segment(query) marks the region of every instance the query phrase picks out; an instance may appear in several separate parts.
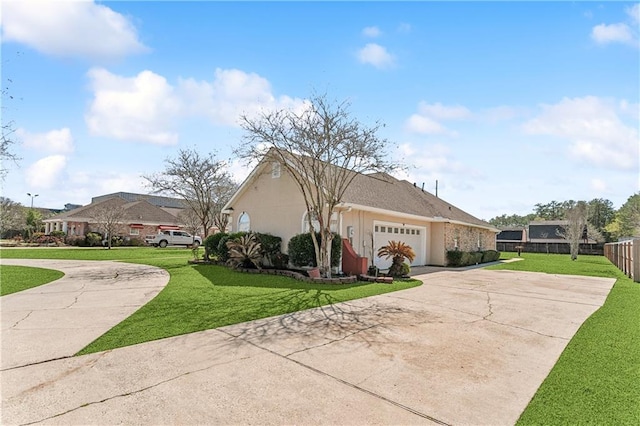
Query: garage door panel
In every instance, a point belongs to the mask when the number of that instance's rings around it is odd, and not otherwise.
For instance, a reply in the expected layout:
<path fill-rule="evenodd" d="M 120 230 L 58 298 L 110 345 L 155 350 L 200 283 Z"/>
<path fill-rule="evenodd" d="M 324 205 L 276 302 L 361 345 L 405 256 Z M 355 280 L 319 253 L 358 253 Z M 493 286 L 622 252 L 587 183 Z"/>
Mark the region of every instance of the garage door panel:
<path fill-rule="evenodd" d="M 407 226 L 400 223 L 374 223 L 374 231 L 375 253 L 382 247 L 386 245 L 391 241 L 401 241 L 412 247 L 417 256 L 411 264 L 413 266 L 424 265 L 426 261 L 426 255 L 425 250 L 426 228 L 414 226 Z M 384 259 L 376 256 L 374 263 L 379 269 L 388 269 L 391 265 L 393 259 Z"/>

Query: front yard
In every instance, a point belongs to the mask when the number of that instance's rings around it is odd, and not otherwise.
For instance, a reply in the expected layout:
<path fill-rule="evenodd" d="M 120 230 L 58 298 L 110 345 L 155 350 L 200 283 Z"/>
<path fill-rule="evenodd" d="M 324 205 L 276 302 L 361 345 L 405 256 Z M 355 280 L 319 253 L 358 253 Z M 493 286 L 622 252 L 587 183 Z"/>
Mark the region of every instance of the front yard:
<path fill-rule="evenodd" d="M 152 300 L 132 315 L 82 350 L 79 354 L 86 354 L 149 341 L 297 311 L 330 304 L 414 287 L 421 284 L 419 280 L 396 281 L 392 284 L 362 283 L 347 285 L 321 285 L 306 283 L 280 276 L 245 274 L 214 265 L 191 265 L 186 262 L 192 257 L 191 251 L 186 249 L 116 248 L 111 250 L 97 249 L 2 249 L 0 255 L 5 258 L 32 258 L 98 260 L 112 260 L 153 265 L 167 270 L 171 277 L 167 286 Z"/>

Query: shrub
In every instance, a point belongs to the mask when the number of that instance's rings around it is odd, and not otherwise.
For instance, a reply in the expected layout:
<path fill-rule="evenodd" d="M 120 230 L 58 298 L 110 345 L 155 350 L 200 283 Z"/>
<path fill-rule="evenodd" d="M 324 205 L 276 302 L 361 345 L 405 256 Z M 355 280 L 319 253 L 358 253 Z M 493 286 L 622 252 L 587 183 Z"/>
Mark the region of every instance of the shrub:
<path fill-rule="evenodd" d="M 140 238 L 134 237 L 125 240 L 125 245 L 130 246 L 139 247 L 144 246 L 146 245 L 144 241 Z"/>
<path fill-rule="evenodd" d="M 205 252 L 205 256 L 212 256 L 219 257 L 219 253 L 218 249 L 220 241 L 223 237 L 227 236 L 228 234 L 223 232 L 219 232 L 208 236 L 204 241 Z"/>
<path fill-rule="evenodd" d="M 98 246 L 102 245 L 102 236 L 100 233 L 94 232 L 88 232 L 85 237 L 87 246 Z"/>
<path fill-rule="evenodd" d="M 407 276 L 410 274 L 411 270 L 410 264 L 406 263 L 403 263 L 401 269 L 401 275 L 403 276 Z"/>
<path fill-rule="evenodd" d="M 463 252 L 462 257 L 460 264 L 460 266 L 465 266 L 474 265 L 482 262 L 482 252 Z"/>
<path fill-rule="evenodd" d="M 247 268 L 255 268 L 260 269 L 260 262 L 263 256 L 263 251 L 260 243 L 255 234 L 250 233 L 226 242 L 229 257 L 227 263 L 236 268 L 240 267 Z"/>
<path fill-rule="evenodd" d="M 281 252 L 280 252 L 272 258 L 272 266 L 277 269 L 287 269 L 288 267 L 289 261 L 289 257 L 288 255 Z"/>
<path fill-rule="evenodd" d="M 482 263 L 497 261 L 500 257 L 500 252 L 499 252 L 495 250 L 488 250 L 483 252 Z"/>
<path fill-rule="evenodd" d="M 247 234 L 246 232 L 235 232 L 237 233 L 226 234 L 220 239 L 219 244 L 217 250 L 217 256 L 219 261 L 226 263 L 229 259 L 229 249 L 226 243 L 237 239 Z"/>
<path fill-rule="evenodd" d="M 256 239 L 260 244 L 262 248 L 263 255 L 265 259 L 269 266 L 275 266 L 275 259 L 281 252 L 281 246 L 282 240 L 280 237 L 269 234 L 258 233 L 254 233 Z"/>
<path fill-rule="evenodd" d="M 64 231 L 51 231 L 49 235 L 53 237 L 62 239 L 65 238 L 66 234 Z"/>
<path fill-rule="evenodd" d="M 302 233 L 291 238 L 288 244 L 288 251 L 290 262 L 296 266 L 317 266 L 312 238 L 310 233 Z M 335 267 L 339 266 L 341 256 L 342 242 L 340 235 L 334 234 L 331 250 L 331 266 Z M 320 233 L 316 233 L 316 237 L 320 243 Z"/>
<path fill-rule="evenodd" d="M 446 254 L 447 262 L 447 266 L 458 267 L 456 266 L 461 266 L 461 261 L 463 253 L 463 252 L 456 250 L 449 250 Z"/>
<path fill-rule="evenodd" d="M 412 262 L 415 257 L 415 253 L 411 247 L 403 242 L 399 241 L 389 241 L 387 245 L 380 248 L 377 253 L 378 257 L 383 257 L 387 259 L 392 258 L 392 264 L 389 270 L 389 275 L 393 277 L 398 277 L 403 275 L 403 268 L 404 260 L 407 259 Z"/>
<path fill-rule="evenodd" d="M 65 244 L 69 245 L 82 247 L 87 246 L 86 239 L 86 237 L 82 236 L 68 235 L 65 239 Z"/>

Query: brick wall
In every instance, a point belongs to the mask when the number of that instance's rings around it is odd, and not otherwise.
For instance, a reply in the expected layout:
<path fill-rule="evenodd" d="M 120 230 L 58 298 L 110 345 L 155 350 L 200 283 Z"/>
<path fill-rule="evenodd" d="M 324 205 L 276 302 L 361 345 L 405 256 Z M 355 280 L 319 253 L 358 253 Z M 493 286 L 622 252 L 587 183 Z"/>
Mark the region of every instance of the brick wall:
<path fill-rule="evenodd" d="M 459 251 L 495 250 L 496 246 L 495 233 L 488 230 L 456 224 L 446 223 L 444 231 L 445 243 L 445 251 L 455 250 L 456 244 Z"/>

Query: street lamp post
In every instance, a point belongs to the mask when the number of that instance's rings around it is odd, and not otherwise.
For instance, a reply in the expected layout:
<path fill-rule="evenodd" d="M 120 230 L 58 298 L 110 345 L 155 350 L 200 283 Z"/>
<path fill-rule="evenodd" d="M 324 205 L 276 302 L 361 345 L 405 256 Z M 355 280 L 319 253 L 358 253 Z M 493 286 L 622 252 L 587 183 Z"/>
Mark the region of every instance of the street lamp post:
<path fill-rule="evenodd" d="M 40 194 L 35 194 L 27 193 L 28 196 L 31 197 L 31 203 L 30 214 L 33 218 L 33 204 L 34 198 L 38 196 Z M 32 228 L 35 228 L 35 223 L 33 224 L 28 224 L 27 232 L 28 232 L 29 237 L 31 237 L 33 233 Z"/>
<path fill-rule="evenodd" d="M 33 209 L 33 201 L 35 197 L 39 196 L 39 194 L 34 194 L 32 195 L 31 193 L 27 193 L 27 195 L 31 197 L 31 209 Z"/>

